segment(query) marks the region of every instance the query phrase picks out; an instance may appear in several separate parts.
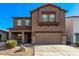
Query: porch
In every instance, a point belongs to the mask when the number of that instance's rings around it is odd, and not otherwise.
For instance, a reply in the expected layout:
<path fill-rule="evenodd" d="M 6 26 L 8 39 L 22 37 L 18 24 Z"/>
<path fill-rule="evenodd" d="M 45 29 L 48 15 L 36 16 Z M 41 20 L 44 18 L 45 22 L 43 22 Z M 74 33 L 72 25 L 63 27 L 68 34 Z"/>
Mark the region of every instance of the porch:
<path fill-rule="evenodd" d="M 20 44 L 31 44 L 31 40 L 32 42 L 31 37 L 31 32 L 28 30 L 29 31 L 25 30 L 10 30 L 9 33 L 9 39 L 16 39 L 19 45 Z"/>

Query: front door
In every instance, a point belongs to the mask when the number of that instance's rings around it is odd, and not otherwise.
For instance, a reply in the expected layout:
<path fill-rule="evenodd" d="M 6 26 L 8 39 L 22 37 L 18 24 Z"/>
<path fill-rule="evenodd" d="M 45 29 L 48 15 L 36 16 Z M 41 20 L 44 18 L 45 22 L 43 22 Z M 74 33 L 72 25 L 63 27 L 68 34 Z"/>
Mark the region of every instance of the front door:
<path fill-rule="evenodd" d="M 31 44 L 31 33 L 27 32 L 25 34 L 25 41 L 24 42 L 28 44 Z"/>
<path fill-rule="evenodd" d="M 28 33 L 28 41 L 26 42 L 31 43 L 31 33 Z"/>
<path fill-rule="evenodd" d="M 31 33 L 28 33 L 28 38 L 27 43 L 31 43 Z"/>

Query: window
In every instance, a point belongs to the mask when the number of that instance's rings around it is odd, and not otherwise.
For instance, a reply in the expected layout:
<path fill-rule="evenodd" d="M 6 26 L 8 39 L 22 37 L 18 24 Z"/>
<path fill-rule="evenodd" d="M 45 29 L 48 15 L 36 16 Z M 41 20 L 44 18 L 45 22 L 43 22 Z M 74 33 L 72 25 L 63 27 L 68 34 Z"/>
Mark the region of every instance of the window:
<path fill-rule="evenodd" d="M 25 20 L 25 26 L 30 26 L 30 20 Z"/>
<path fill-rule="evenodd" d="M 42 21 L 44 22 L 48 22 L 48 14 L 42 14 Z"/>
<path fill-rule="evenodd" d="M 21 26 L 22 24 L 22 20 L 17 20 L 17 26 Z"/>
<path fill-rule="evenodd" d="M 79 33 L 76 33 L 76 41 L 79 41 Z"/>
<path fill-rule="evenodd" d="M 55 21 L 55 14 L 49 14 L 49 22 L 51 22 Z"/>
<path fill-rule="evenodd" d="M 52 25 L 58 26 L 59 24 L 58 20 L 57 22 L 56 19 L 57 15 L 56 17 L 56 11 L 41 11 L 41 19 L 39 19 L 39 25 L 43 25 L 47 26 Z"/>
<path fill-rule="evenodd" d="M 55 20 L 55 14 L 42 14 L 42 22 L 54 22 Z"/>

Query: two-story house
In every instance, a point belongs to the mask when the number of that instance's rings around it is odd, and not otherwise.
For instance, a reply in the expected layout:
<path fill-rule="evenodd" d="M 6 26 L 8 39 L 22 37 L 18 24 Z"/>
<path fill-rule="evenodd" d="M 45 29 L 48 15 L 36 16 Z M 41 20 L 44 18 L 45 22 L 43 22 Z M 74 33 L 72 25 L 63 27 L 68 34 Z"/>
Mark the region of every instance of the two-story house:
<path fill-rule="evenodd" d="M 14 27 L 9 29 L 9 39 L 14 39 L 18 40 L 19 43 L 24 43 L 39 44 L 62 44 L 63 42 L 66 43 L 66 39 L 65 41 L 64 38 L 63 38 L 65 34 L 65 14 L 67 11 L 59 7 L 52 4 L 47 4 L 45 5 L 40 7 L 32 11 L 31 12 L 31 17 L 27 18 L 28 17 L 13 17 L 14 21 Z"/>

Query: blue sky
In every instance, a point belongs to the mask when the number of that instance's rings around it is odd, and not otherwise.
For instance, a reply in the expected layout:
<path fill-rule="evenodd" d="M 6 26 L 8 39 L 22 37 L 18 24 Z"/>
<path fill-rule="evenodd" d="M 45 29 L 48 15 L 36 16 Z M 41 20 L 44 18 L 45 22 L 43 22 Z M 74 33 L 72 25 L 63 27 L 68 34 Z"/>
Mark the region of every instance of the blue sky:
<path fill-rule="evenodd" d="M 1 3 L 0 6 L 0 28 L 6 29 L 9 28 L 13 27 L 13 21 L 12 17 L 16 16 L 17 17 L 30 17 L 30 11 L 36 9 L 36 8 L 41 6 L 46 4 L 40 3 L 3 3 L 5 4 Z M 79 3 L 53 3 L 58 6 L 59 6 L 64 9 L 68 10 L 68 13 L 67 11 L 66 16 L 79 16 Z"/>

